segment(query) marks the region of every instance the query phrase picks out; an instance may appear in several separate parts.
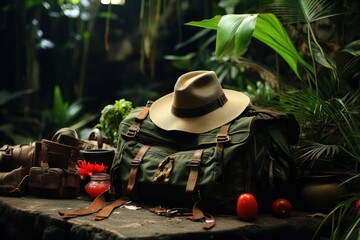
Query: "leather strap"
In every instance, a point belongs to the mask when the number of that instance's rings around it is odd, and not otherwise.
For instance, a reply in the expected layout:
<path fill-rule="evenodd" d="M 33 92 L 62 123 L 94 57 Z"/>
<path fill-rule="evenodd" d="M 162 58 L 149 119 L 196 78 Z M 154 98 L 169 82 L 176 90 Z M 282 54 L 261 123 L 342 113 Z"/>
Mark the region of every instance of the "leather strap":
<path fill-rule="evenodd" d="M 88 140 L 93 140 L 97 141 L 97 148 L 101 149 L 102 147 L 103 149 L 103 139 L 100 129 L 96 128 L 94 128 L 90 133 L 89 138 L 88 136 Z"/>
<path fill-rule="evenodd" d="M 140 112 L 137 116 L 136 115 L 135 121 L 129 128 L 127 134 L 126 132 L 126 136 L 130 138 L 134 138 L 136 136 L 140 129 L 140 126 L 142 122 L 147 116 L 149 113 L 150 107 L 153 102 L 152 101 L 148 101 L 146 105 Z"/>
<path fill-rule="evenodd" d="M 62 134 L 66 132 L 72 134 L 69 136 L 71 136 L 76 139 L 80 139 L 79 138 L 78 134 L 75 129 L 70 128 L 66 127 L 59 129 L 53 136 L 51 140 L 55 142 L 59 142 L 59 138 Z"/>
<path fill-rule="evenodd" d="M 203 229 L 210 229 L 214 227 L 216 223 L 215 218 L 211 215 L 207 213 L 205 213 L 198 207 L 200 200 L 199 200 L 195 202 L 192 209 L 192 216 L 191 216 L 187 218 L 193 221 L 199 221 L 203 222 Z"/>
<path fill-rule="evenodd" d="M 81 216 L 92 214 L 100 210 L 103 205 L 105 202 L 105 195 L 106 191 L 102 193 L 96 198 L 95 198 L 89 206 L 83 209 L 79 209 L 74 211 L 64 212 L 59 212 L 59 216 L 60 215 L 65 218 L 72 218 L 76 217 Z"/>
<path fill-rule="evenodd" d="M 193 192 L 195 188 L 197 182 L 199 170 L 199 166 L 201 162 L 201 159 L 204 149 L 200 149 L 196 150 L 192 158 L 190 165 L 190 171 L 188 179 L 186 188 L 186 192 Z"/>
<path fill-rule="evenodd" d="M 219 131 L 216 137 L 217 146 L 217 150 L 220 152 L 223 152 L 224 148 L 224 143 L 231 141 L 231 139 L 228 133 L 230 127 L 230 123 L 227 124 L 222 126 Z"/>
<path fill-rule="evenodd" d="M 147 209 L 151 212 L 157 214 L 155 215 L 171 217 L 176 216 L 186 216 L 188 220 L 195 221 L 199 221 L 203 223 L 203 229 L 209 230 L 210 229 L 214 227 L 216 223 L 215 219 L 212 215 L 205 213 L 200 209 L 198 205 L 200 201 L 201 200 L 197 200 L 194 205 L 192 209 L 184 208 L 177 208 L 167 209 L 156 207 Z"/>
<path fill-rule="evenodd" d="M 95 216 L 95 220 L 100 221 L 98 220 L 102 220 L 108 218 L 114 209 L 121 206 L 130 200 L 124 197 L 122 197 L 118 199 L 105 207 Z"/>
<path fill-rule="evenodd" d="M 133 189 L 135 185 L 138 168 L 143 158 L 150 146 L 146 145 L 143 145 L 139 150 L 136 155 L 131 164 L 132 167 L 130 171 L 129 176 L 128 182 L 127 189 L 128 192 L 132 192 Z"/>
<path fill-rule="evenodd" d="M 48 160 L 48 148 L 47 146 L 43 141 L 41 146 L 42 150 L 41 148 L 40 159 L 40 165 L 44 170 L 44 171 L 49 169 Z"/>

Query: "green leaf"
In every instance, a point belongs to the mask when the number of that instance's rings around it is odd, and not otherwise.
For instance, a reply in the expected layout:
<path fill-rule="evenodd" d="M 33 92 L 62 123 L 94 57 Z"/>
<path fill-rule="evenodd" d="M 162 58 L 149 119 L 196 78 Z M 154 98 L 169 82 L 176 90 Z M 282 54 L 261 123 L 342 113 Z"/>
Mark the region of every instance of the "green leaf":
<path fill-rule="evenodd" d="M 164 59 L 169 60 L 170 60 L 175 67 L 179 69 L 184 69 L 188 66 L 190 66 L 193 59 L 196 55 L 196 53 L 192 52 L 191 53 L 184 55 L 181 56 L 169 55 L 164 56 Z"/>
<path fill-rule="evenodd" d="M 313 47 L 312 45 L 313 54 L 315 58 L 316 62 L 329 69 L 331 69 L 335 70 L 336 68 L 335 62 L 331 59 L 324 55 L 322 53 L 319 48 L 315 45 Z"/>
<path fill-rule="evenodd" d="M 246 14 L 240 15 L 229 14 L 224 16 L 223 16 L 219 22 L 217 27 L 216 44 L 216 57 L 218 58 L 227 54 L 231 49 L 234 43 L 234 41 L 235 35 L 239 27 L 247 15 Z"/>
<path fill-rule="evenodd" d="M 235 34 L 235 54 L 238 56 L 242 55 L 247 49 L 248 46 L 252 37 L 256 24 L 256 22 L 258 14 L 253 14 L 255 15 L 249 15 L 242 21 L 237 30 Z"/>
<path fill-rule="evenodd" d="M 348 44 L 340 51 L 345 52 L 346 52 L 356 57 L 360 56 L 360 39 L 358 40 L 356 40 Z"/>
<path fill-rule="evenodd" d="M 252 36 L 256 38 L 274 50 L 285 60 L 296 75 L 301 79 L 298 69 L 299 64 L 312 73 L 314 73 L 314 69 L 300 56 L 283 26 L 274 14 L 269 13 L 265 14 L 230 14 L 222 16 L 215 16 L 215 18 L 203 20 L 199 22 L 190 22 L 187 25 L 213 29 L 217 30 L 216 49 L 216 55 L 218 58 L 227 54 L 232 50 L 234 51 L 234 56 L 239 57 L 246 49 Z"/>
<path fill-rule="evenodd" d="M 68 103 L 63 100 L 62 94 L 59 86 L 57 85 L 54 90 L 54 99 L 52 112 L 52 116 L 59 122 L 63 122 L 63 120 L 67 117 L 66 115 L 66 111 L 68 107 Z"/>
<path fill-rule="evenodd" d="M 26 8 L 31 8 L 36 6 L 40 6 L 43 1 L 41 0 L 26 0 Z"/>
<path fill-rule="evenodd" d="M 71 0 L 71 3 L 75 5 L 79 4 L 80 2 L 80 0 Z"/>
<path fill-rule="evenodd" d="M 303 59 L 297 51 L 288 35 L 283 26 L 274 14 L 269 13 L 267 14 L 259 14 L 257 19 L 256 26 L 253 36 L 270 47 L 275 51 L 288 63 L 290 67 L 297 76 L 301 79 L 298 69 L 298 64 L 300 64 L 313 73 L 314 69 Z"/>
<path fill-rule="evenodd" d="M 217 30 L 217 26 L 219 22 L 222 17 L 223 16 L 218 15 L 210 19 L 205 19 L 201 21 L 192 21 L 184 24 L 186 25 L 205 28 L 216 30 Z"/>

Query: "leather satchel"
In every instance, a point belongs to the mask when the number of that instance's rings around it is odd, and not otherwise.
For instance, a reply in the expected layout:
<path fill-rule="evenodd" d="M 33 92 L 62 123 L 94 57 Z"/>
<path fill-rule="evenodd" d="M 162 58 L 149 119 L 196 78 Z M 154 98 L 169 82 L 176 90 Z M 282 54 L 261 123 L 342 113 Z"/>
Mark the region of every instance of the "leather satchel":
<path fill-rule="evenodd" d="M 8 172 L 0 172 L 0 195 L 9 196 L 23 196 L 26 191 L 28 176 L 27 174 L 26 176 L 26 170 L 24 167 L 20 167 Z"/>
<path fill-rule="evenodd" d="M 5 145 L 0 148 L 0 172 L 9 172 L 18 168 L 23 167 L 25 168 L 25 173 L 29 173 L 30 167 L 35 166 L 35 162 L 38 157 L 36 154 L 39 153 L 39 148 L 41 148 L 41 142 L 34 142 L 27 144 L 21 144 L 12 146 L 10 145 Z"/>
<path fill-rule="evenodd" d="M 79 195 L 80 183 L 80 177 L 76 170 L 76 163 L 80 157 L 79 148 L 44 139 L 41 141 L 41 148 L 38 161 L 40 165 L 30 168 L 29 177 L 29 193 L 35 196 L 53 198 L 72 198 Z"/>

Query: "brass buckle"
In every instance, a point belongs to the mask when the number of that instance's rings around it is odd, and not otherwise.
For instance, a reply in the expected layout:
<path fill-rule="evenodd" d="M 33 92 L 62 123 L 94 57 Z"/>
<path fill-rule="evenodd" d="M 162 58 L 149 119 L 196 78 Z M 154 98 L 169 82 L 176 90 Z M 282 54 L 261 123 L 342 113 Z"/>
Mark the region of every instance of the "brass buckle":
<path fill-rule="evenodd" d="M 174 159 L 174 158 L 169 157 L 159 163 L 157 171 L 153 179 L 153 182 L 159 182 L 161 181 L 165 183 L 169 183 L 170 181 L 170 175 L 173 167 Z"/>

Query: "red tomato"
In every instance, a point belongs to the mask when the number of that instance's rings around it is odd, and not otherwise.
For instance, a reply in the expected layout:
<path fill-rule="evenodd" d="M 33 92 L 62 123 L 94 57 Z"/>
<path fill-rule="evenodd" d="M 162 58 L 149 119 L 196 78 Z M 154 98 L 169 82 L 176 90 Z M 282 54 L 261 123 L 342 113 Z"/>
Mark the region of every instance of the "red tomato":
<path fill-rule="evenodd" d="M 237 214 L 240 220 L 244 220 L 246 221 L 255 219 L 258 213 L 258 204 L 256 199 L 252 194 L 248 193 L 244 193 L 239 196 L 237 202 Z"/>
<path fill-rule="evenodd" d="M 355 205 L 355 210 L 359 215 L 360 213 L 360 199 L 358 200 L 357 201 Z"/>
<path fill-rule="evenodd" d="M 290 214 L 292 210 L 292 204 L 286 199 L 278 199 L 274 201 L 272 205 L 272 212 L 274 216 L 279 217 L 288 217 Z"/>

